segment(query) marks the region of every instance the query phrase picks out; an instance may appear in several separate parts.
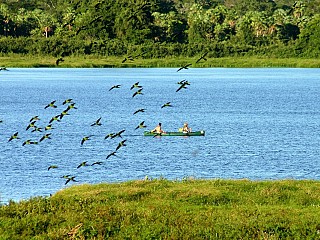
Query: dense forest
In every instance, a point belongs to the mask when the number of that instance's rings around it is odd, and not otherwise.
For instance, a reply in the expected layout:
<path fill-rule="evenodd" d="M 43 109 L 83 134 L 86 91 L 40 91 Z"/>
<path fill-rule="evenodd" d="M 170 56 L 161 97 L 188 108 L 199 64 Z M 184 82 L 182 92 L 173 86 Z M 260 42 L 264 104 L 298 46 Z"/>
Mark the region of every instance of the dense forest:
<path fill-rule="evenodd" d="M 320 56 L 320 0 L 307 0 L 303 1 L 285 0 L 69 0 L 0 0 L 0 51 L 2 55 L 14 53 L 59 56 L 91 54 L 106 56 L 120 56 L 128 54 L 136 54 L 148 58 L 157 58 L 169 56 L 194 56 L 200 52 L 209 51 L 212 57 L 255 55 L 278 57 L 294 57 L 315 58 Z"/>

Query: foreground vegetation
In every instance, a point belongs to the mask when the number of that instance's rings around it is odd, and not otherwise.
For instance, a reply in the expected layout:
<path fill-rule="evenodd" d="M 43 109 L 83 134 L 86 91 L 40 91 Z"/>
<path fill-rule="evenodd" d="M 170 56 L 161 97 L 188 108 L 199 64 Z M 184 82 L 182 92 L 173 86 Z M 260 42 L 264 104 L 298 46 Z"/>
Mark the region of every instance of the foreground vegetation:
<path fill-rule="evenodd" d="M 20 67 L 24 68 L 41 67 L 83 68 L 123 68 L 130 67 L 153 68 L 161 67 L 178 68 L 189 63 L 193 65 L 189 67 L 206 68 L 220 67 L 227 68 L 245 68 L 270 67 L 309 68 L 320 68 L 320 59 L 283 58 L 250 57 L 240 57 L 208 58 L 207 61 L 202 61 L 196 64 L 197 58 L 185 58 L 179 57 L 173 58 L 143 59 L 137 59 L 123 63 L 122 64 L 123 57 L 114 57 L 88 56 L 71 56 L 64 58 L 64 62 L 60 63 L 59 66 L 56 66 L 56 58 L 49 56 L 44 56 L 14 55 L 9 55 L 11 56 L 0 57 L 1 67 L 14 68 Z"/>
<path fill-rule="evenodd" d="M 68 238 L 87 239 L 236 239 L 320 239 L 320 181 L 296 181 L 292 180 L 270 181 L 226 180 L 201 180 L 187 179 L 180 181 L 172 181 L 161 179 L 155 179 L 112 184 L 82 185 L 74 186 L 63 190 L 47 198 L 39 197 L 17 203 L 12 201 L 7 205 L 0 207 L 0 239 L 64 239 Z"/>

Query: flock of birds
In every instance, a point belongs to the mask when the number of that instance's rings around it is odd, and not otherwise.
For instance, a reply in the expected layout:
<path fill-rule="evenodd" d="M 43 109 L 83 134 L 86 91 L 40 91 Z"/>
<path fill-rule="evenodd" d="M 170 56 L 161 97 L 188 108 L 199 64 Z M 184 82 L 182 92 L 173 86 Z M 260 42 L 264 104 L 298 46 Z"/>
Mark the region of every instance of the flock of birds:
<path fill-rule="evenodd" d="M 52 101 L 43 106 L 46 112 L 50 109 L 55 109 L 61 106 L 66 107 L 58 114 L 54 114 L 51 118 L 45 125 L 40 127 L 40 118 L 38 115 L 31 117 L 29 121 L 26 125 L 25 131 L 33 133 L 34 132 L 42 133 L 39 139 L 35 140 L 31 138 L 26 139 L 22 139 L 19 131 L 15 131 L 11 136 L 8 136 L 8 143 L 15 141 L 21 140 L 22 144 L 23 148 L 27 145 L 37 145 L 44 141 L 51 139 L 53 129 L 54 131 L 56 123 L 63 121 L 64 117 L 71 114 L 71 111 L 77 110 L 77 106 L 72 98 L 69 98 L 58 104 L 57 100 Z M 122 128 L 122 130 L 105 135 L 104 139 L 120 139 L 112 152 L 107 155 L 105 159 L 109 159 L 111 157 L 116 157 L 119 150 L 127 145 L 127 139 L 122 138 L 126 130 Z M 135 98 L 139 95 L 144 95 L 143 86 L 138 82 L 134 82 L 130 88 L 131 91 L 133 91 L 132 98 Z M 178 92 L 189 87 L 190 86 L 190 82 L 185 80 L 177 82 L 178 86 L 175 92 Z M 103 161 L 97 161 L 90 164 L 88 161 L 83 161 L 75 167 L 78 168 L 97 165 L 100 165 L 104 163 Z M 65 185 L 71 182 L 77 182 L 76 176 L 70 174 L 61 176 L 61 178 L 65 180 Z M 81 147 L 95 135 L 87 135 L 78 140 Z M 100 127 L 102 124 L 102 117 L 100 117 L 90 124 L 90 127 Z M 135 130 L 140 129 L 146 129 L 145 121 L 141 121 L 135 128 Z M 122 87 L 122 84 L 117 84 L 110 87 L 108 91 L 114 91 Z M 133 112 L 133 115 L 146 112 L 146 108 L 140 108 Z M 193 64 L 189 63 L 177 69 L 177 73 L 183 69 L 187 69 Z M 169 107 L 172 107 L 171 102 L 166 102 L 161 105 L 161 109 Z M 195 62 L 197 63 L 202 60 L 206 60 L 207 51 Z M 51 165 L 47 167 L 48 171 L 58 168 L 58 165 Z M 133 61 L 133 57 L 128 55 L 122 62 L 129 60 Z M 0 125 L 5 121 L 0 118 Z M 9 70 L 2 67 L 0 70 Z"/>

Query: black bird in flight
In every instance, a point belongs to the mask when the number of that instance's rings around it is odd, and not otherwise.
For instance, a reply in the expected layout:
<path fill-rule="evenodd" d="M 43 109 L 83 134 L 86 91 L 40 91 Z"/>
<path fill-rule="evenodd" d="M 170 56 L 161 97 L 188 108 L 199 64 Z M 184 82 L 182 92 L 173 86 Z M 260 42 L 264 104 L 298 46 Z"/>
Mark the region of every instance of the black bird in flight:
<path fill-rule="evenodd" d="M 55 128 L 52 127 L 52 124 L 50 124 L 45 127 L 45 131 L 51 130 Z"/>
<path fill-rule="evenodd" d="M 205 52 L 196 62 L 197 63 L 201 61 L 203 59 L 205 61 L 207 61 L 207 59 L 205 58 L 208 53 L 209 52 Z"/>
<path fill-rule="evenodd" d="M 162 136 L 162 135 L 161 131 L 160 133 L 154 133 L 156 134 L 152 137 L 154 138 L 155 137 Z"/>
<path fill-rule="evenodd" d="M 27 140 L 24 142 L 23 142 L 22 146 L 34 144 L 38 144 L 38 142 L 36 141 L 32 141 L 29 139 Z"/>
<path fill-rule="evenodd" d="M 183 69 L 189 69 L 187 68 L 193 64 L 190 63 L 188 64 L 187 64 L 179 68 L 177 71 L 178 72 Z"/>
<path fill-rule="evenodd" d="M 137 95 L 143 95 L 142 90 L 144 89 L 141 88 L 135 92 L 132 96 L 132 98 L 136 96 Z"/>
<path fill-rule="evenodd" d="M 75 107 L 75 103 L 70 103 L 72 104 L 68 105 L 67 109 L 64 111 L 69 111 L 71 109 L 77 109 L 77 107 Z"/>
<path fill-rule="evenodd" d="M 143 87 L 139 85 L 139 82 L 137 82 L 133 84 L 130 89 L 131 90 L 134 88 L 141 88 Z"/>
<path fill-rule="evenodd" d="M 39 116 L 35 116 L 33 117 L 28 121 L 31 122 L 40 120 Z"/>
<path fill-rule="evenodd" d="M 74 103 L 72 101 L 74 100 L 70 98 L 68 99 L 65 100 L 65 102 L 64 100 L 62 104 L 64 105 L 68 103 Z"/>
<path fill-rule="evenodd" d="M 67 179 L 72 175 L 63 175 L 65 176 L 61 176 L 61 178 Z"/>
<path fill-rule="evenodd" d="M 98 165 L 100 165 L 104 163 L 100 161 L 98 161 L 93 163 L 92 162 L 91 166 Z"/>
<path fill-rule="evenodd" d="M 0 70 L 1 71 L 10 71 L 5 67 L 1 67 Z"/>
<path fill-rule="evenodd" d="M 148 126 L 144 125 L 144 122 L 146 121 L 142 121 L 135 129 L 135 130 L 141 128 L 145 128 Z"/>
<path fill-rule="evenodd" d="M 57 59 L 56 62 L 56 66 L 57 66 L 61 63 L 59 62 L 64 62 L 64 59 L 61 57 Z"/>
<path fill-rule="evenodd" d="M 61 115 L 57 115 L 53 117 L 52 117 L 50 121 L 49 122 L 50 125 L 53 121 L 57 121 L 60 122 L 60 119 L 59 119 Z"/>
<path fill-rule="evenodd" d="M 184 88 L 188 88 L 186 86 L 191 84 L 187 81 L 184 80 L 179 83 L 180 85 L 180 87 L 175 91 L 177 92 Z"/>
<path fill-rule="evenodd" d="M 18 136 L 18 132 L 14 133 L 9 139 L 8 142 L 9 142 L 15 139 L 20 139 Z"/>
<path fill-rule="evenodd" d="M 76 167 L 78 168 L 86 166 L 90 166 L 87 164 L 87 161 L 85 161 L 83 162 Z"/>
<path fill-rule="evenodd" d="M 122 138 L 121 134 L 126 131 L 124 130 L 122 130 L 120 131 L 112 136 L 111 135 L 111 139 L 116 138 L 114 137 L 118 137 Z"/>
<path fill-rule="evenodd" d="M 106 135 L 104 139 L 112 138 L 115 134 L 116 133 L 110 133 Z"/>
<path fill-rule="evenodd" d="M 39 141 L 40 142 L 41 142 L 46 139 L 51 139 L 50 135 L 52 134 L 50 133 L 43 135 Z"/>
<path fill-rule="evenodd" d="M 37 127 L 35 125 L 36 121 L 32 121 L 34 122 L 30 122 L 26 129 L 26 131 L 32 127 Z"/>
<path fill-rule="evenodd" d="M 106 159 L 110 158 L 112 156 L 117 156 L 116 153 L 116 151 L 115 151 L 111 152 L 111 153 L 107 155 Z"/>
<path fill-rule="evenodd" d="M 134 115 L 140 112 L 145 112 L 146 109 L 140 109 L 136 110 L 133 114 Z"/>
<path fill-rule="evenodd" d="M 50 171 L 48 170 L 58 168 L 58 166 L 56 165 L 50 165 L 47 170 Z"/>
<path fill-rule="evenodd" d="M 119 88 L 122 86 L 118 84 L 117 85 L 113 85 L 109 90 L 110 92 L 112 89 Z"/>
<path fill-rule="evenodd" d="M 172 107 L 171 102 L 168 102 L 164 104 L 160 107 L 163 108 L 168 107 Z"/>
<path fill-rule="evenodd" d="M 128 140 L 124 139 L 126 140 L 121 141 L 118 145 L 116 149 L 116 151 L 120 149 L 121 147 L 126 146 L 128 146 L 124 143 Z"/>
<path fill-rule="evenodd" d="M 55 105 L 56 100 L 53 101 L 45 106 L 45 109 L 49 107 L 56 108 L 58 107 Z"/>
<path fill-rule="evenodd" d="M 101 126 L 102 125 L 101 122 L 101 116 L 100 118 L 95 121 L 95 122 L 90 125 L 92 126 Z"/>
<path fill-rule="evenodd" d="M 131 55 L 126 57 L 122 60 L 122 63 L 125 63 L 127 60 L 134 61 L 134 59 Z"/>
<path fill-rule="evenodd" d="M 68 180 L 65 182 L 65 185 L 69 183 L 70 181 L 77 182 L 75 179 L 75 176 L 70 177 L 70 174 L 68 177 L 68 174 L 65 178 Z"/>
<path fill-rule="evenodd" d="M 93 135 L 91 135 L 83 137 L 81 141 L 81 145 L 83 145 L 85 141 L 86 143 L 86 141 L 91 139 L 89 138 Z"/>
<path fill-rule="evenodd" d="M 66 110 L 62 111 L 60 115 L 59 114 L 60 121 L 64 116 L 69 115 L 70 115 L 68 112 L 68 107 Z"/>

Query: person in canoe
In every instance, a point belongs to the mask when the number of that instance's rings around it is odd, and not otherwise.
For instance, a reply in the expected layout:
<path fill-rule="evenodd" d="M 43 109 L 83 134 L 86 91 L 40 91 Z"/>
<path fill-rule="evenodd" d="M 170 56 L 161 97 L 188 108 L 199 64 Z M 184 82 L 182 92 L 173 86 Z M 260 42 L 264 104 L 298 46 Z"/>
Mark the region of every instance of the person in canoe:
<path fill-rule="evenodd" d="M 155 133 L 159 133 L 160 134 L 165 132 L 162 130 L 162 125 L 160 122 L 154 129 L 149 132 Z"/>
<path fill-rule="evenodd" d="M 182 128 L 182 132 L 187 133 L 192 131 L 193 130 L 189 127 L 187 122 L 185 122 Z"/>

